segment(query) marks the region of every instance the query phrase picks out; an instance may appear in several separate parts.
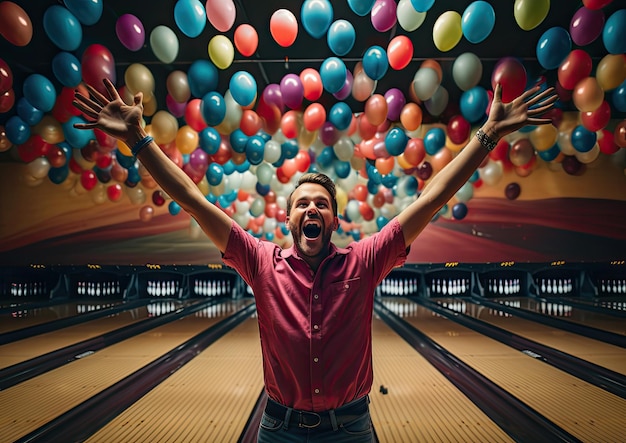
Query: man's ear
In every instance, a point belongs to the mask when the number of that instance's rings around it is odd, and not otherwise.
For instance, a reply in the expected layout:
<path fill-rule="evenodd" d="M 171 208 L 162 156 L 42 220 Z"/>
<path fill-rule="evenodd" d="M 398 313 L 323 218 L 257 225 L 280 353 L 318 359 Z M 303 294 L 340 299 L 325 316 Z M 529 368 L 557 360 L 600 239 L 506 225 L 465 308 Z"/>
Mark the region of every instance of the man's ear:
<path fill-rule="evenodd" d="M 286 216 L 285 221 L 286 222 L 284 222 L 287 229 L 290 229 L 289 224 L 289 216 Z"/>
<path fill-rule="evenodd" d="M 336 215 L 333 220 L 333 231 L 336 231 L 338 229 L 339 225 L 339 219 Z"/>

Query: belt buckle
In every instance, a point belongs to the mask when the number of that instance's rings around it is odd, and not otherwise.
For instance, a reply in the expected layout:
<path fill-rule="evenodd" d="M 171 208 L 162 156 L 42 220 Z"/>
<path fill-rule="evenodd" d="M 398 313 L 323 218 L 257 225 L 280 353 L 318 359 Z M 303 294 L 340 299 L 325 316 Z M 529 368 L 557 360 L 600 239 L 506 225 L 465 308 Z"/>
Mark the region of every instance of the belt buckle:
<path fill-rule="evenodd" d="M 318 427 L 321 423 L 322 420 L 320 415 L 314 412 L 303 411 L 299 411 L 299 421 L 298 425 L 300 428 L 304 428 L 311 429 Z M 316 417 L 317 419 L 317 423 L 310 425 L 306 423 L 303 423 L 302 416 L 303 418 L 304 414 L 308 414 Z"/>

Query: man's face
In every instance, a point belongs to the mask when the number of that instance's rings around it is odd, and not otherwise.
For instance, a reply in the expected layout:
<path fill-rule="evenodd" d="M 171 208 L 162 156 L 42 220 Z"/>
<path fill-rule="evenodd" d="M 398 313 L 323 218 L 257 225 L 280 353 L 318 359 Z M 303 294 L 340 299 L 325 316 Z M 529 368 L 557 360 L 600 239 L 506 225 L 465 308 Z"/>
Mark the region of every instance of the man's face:
<path fill-rule="evenodd" d="M 304 183 L 297 188 L 292 195 L 292 206 L 289 215 L 286 220 L 286 225 L 291 232 L 294 240 L 294 244 L 300 255 L 304 258 L 323 258 L 327 253 L 333 231 L 338 228 L 338 219 L 333 212 L 330 194 L 323 186 L 313 183 Z"/>

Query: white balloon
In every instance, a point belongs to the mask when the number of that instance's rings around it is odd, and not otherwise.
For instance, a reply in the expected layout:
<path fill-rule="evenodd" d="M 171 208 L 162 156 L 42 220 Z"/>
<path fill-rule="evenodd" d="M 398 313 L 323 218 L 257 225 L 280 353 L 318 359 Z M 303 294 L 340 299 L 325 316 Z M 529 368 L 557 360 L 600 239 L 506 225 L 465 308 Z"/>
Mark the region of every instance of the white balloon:
<path fill-rule="evenodd" d="M 491 186 L 497 184 L 502 177 L 503 173 L 503 164 L 499 161 L 489 161 L 487 165 L 479 169 L 479 175 L 485 184 Z"/>
<path fill-rule="evenodd" d="M 416 73 L 414 77 L 413 86 L 416 96 L 423 101 L 430 99 L 436 91 L 440 84 L 438 73 L 433 68 L 420 68 Z"/>
<path fill-rule="evenodd" d="M 477 85 L 480 81 L 483 69 L 481 60 L 473 53 L 469 52 L 466 52 L 457 57 L 453 65 L 452 72 L 454 81 L 462 91 L 466 91 Z"/>
<path fill-rule="evenodd" d="M 398 22 L 403 29 L 408 32 L 412 32 L 420 27 L 424 21 L 426 16 L 426 12 L 420 12 L 416 11 L 412 5 L 411 0 L 400 0 L 398 4 L 396 9 L 397 17 Z"/>

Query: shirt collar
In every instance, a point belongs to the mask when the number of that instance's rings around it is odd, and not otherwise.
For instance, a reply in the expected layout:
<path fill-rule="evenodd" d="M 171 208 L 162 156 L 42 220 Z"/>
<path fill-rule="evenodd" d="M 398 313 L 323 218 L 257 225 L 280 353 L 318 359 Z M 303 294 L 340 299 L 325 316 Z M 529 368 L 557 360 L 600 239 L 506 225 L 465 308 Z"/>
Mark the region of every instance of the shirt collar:
<path fill-rule="evenodd" d="M 295 259 L 302 260 L 298 253 L 296 248 L 292 245 L 291 247 L 283 249 L 281 254 L 283 258 L 287 259 L 293 256 Z M 349 250 L 348 248 L 342 248 L 338 247 L 333 243 L 331 241 L 330 246 L 329 257 L 332 257 L 337 254 L 344 255 L 348 254 Z"/>

